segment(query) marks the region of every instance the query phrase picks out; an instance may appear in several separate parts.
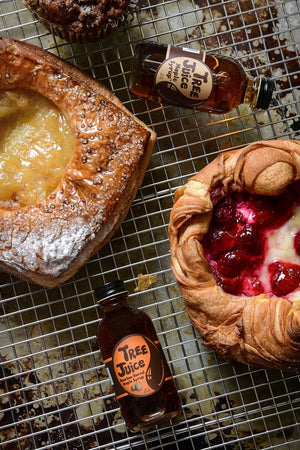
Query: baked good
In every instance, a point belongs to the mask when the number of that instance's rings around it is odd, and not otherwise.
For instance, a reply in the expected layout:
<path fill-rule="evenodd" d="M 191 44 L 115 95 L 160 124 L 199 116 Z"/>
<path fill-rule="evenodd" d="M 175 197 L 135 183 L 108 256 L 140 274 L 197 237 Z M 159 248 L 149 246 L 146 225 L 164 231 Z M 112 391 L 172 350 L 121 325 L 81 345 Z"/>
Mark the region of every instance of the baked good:
<path fill-rule="evenodd" d="M 124 25 L 128 19 L 129 14 L 133 12 L 136 6 L 136 0 L 63 0 L 23 0 L 24 4 L 45 27 L 52 33 L 67 40 L 78 41 L 94 40 L 105 36 Z"/>
<path fill-rule="evenodd" d="M 190 320 L 201 335 L 205 344 L 231 362 L 240 362 L 258 367 L 282 369 L 291 371 L 300 369 L 300 247 L 299 240 L 300 218 L 300 186 L 300 142 L 293 140 L 273 140 L 254 143 L 242 149 L 222 153 L 176 192 L 174 205 L 170 215 L 169 233 L 172 268 L 181 290 Z M 288 244 L 286 261 L 282 255 L 278 259 L 274 253 L 269 263 L 269 285 L 260 276 L 270 241 L 266 241 L 274 230 L 280 230 L 292 217 L 297 217 L 292 234 L 293 244 Z M 249 212 L 249 204 L 263 201 L 263 218 L 259 209 Z M 295 261 L 288 260 L 292 249 Z M 251 265 L 253 260 L 258 264 L 257 270 Z M 243 247 L 236 247 L 237 238 Z M 213 234 L 219 226 L 219 235 Z M 232 255 L 236 251 L 244 254 Z M 249 225 L 254 233 L 249 233 Z M 275 245 L 280 246 L 277 238 Z M 220 266 L 223 272 L 220 276 Z M 263 227 L 258 230 L 254 227 Z M 270 285 L 274 288 L 272 293 Z"/>
<path fill-rule="evenodd" d="M 74 152 L 64 171 L 58 186 L 43 200 L 31 205 L 12 207 L 0 201 L 0 270 L 8 272 L 28 281 L 50 287 L 56 286 L 69 278 L 96 252 L 110 239 L 125 217 L 141 183 L 151 155 L 156 136 L 154 132 L 132 115 L 110 91 L 97 81 L 52 54 L 32 45 L 0 36 L 0 90 L 12 90 L 16 88 L 23 88 L 38 92 L 50 100 L 61 110 L 68 121 L 74 136 Z"/>

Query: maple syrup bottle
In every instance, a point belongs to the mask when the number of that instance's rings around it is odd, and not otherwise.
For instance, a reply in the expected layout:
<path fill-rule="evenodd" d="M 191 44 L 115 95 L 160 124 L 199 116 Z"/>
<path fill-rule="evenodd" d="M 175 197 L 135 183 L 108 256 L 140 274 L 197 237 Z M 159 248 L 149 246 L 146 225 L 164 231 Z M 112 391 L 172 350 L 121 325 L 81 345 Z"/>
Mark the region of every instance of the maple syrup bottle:
<path fill-rule="evenodd" d="M 130 430 L 137 430 L 145 428 L 162 421 L 173 418 L 181 412 L 181 406 L 176 387 L 168 366 L 153 324 L 149 316 L 142 311 L 127 305 L 128 293 L 125 289 L 123 281 L 117 280 L 94 289 L 95 294 L 104 313 L 103 318 L 99 325 L 97 332 L 97 340 L 103 356 L 104 361 L 114 387 L 116 397 L 120 405 L 121 412 Z"/>
<path fill-rule="evenodd" d="M 185 107 L 218 114 L 226 113 L 243 103 L 248 103 L 254 108 L 267 109 L 271 101 L 275 84 L 272 79 L 261 76 L 254 78 L 248 77 L 239 62 L 229 57 L 209 54 L 195 50 L 150 42 L 143 42 L 136 46 L 135 56 L 129 82 L 130 92 L 136 96 L 159 102 Z"/>

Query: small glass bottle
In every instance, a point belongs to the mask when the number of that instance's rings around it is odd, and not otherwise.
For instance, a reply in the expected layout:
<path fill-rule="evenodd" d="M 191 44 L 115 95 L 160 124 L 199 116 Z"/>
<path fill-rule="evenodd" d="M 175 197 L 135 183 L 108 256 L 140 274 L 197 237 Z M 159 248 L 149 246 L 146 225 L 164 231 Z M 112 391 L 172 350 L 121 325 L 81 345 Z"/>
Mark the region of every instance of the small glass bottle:
<path fill-rule="evenodd" d="M 275 84 L 272 79 L 261 76 L 254 78 L 248 77 L 240 63 L 232 58 L 219 55 L 208 54 L 204 51 L 200 52 L 195 50 L 150 42 L 144 42 L 137 45 L 132 69 L 129 81 L 129 87 L 131 94 L 157 102 L 167 103 L 182 107 L 194 108 L 198 110 L 219 114 L 224 114 L 243 103 L 248 103 L 254 108 L 267 109 L 271 101 Z"/>
<path fill-rule="evenodd" d="M 128 293 L 125 289 L 123 281 L 117 280 L 94 289 L 99 304 L 104 313 L 103 318 L 99 325 L 97 333 L 97 340 L 120 406 L 122 414 L 129 428 L 134 431 L 148 427 L 159 422 L 173 418 L 181 412 L 181 406 L 176 387 L 168 366 L 153 324 L 149 316 L 142 311 L 127 305 Z"/>

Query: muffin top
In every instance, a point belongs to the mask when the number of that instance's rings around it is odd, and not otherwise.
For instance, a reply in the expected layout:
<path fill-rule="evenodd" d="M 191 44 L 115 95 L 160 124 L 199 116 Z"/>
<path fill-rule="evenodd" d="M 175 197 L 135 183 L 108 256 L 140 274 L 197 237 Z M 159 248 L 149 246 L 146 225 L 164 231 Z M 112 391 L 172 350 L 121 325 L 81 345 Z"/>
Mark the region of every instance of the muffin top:
<path fill-rule="evenodd" d="M 38 18 L 42 18 L 54 25 L 61 25 L 69 27 L 72 27 L 72 31 L 79 32 L 82 30 L 89 30 L 93 28 L 97 28 L 102 27 L 111 22 L 114 23 L 119 19 L 124 11 L 129 5 L 131 0 L 50 0 L 25 0 L 24 4 L 30 8 L 32 12 L 36 14 Z"/>

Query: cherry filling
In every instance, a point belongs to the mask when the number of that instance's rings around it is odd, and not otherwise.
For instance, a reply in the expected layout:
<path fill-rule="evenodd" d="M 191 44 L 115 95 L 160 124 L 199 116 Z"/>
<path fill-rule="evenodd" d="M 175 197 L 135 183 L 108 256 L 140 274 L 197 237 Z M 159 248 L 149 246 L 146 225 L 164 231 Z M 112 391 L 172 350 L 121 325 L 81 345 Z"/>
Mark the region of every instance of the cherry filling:
<path fill-rule="evenodd" d="M 218 285 L 230 294 L 251 296 L 266 293 L 278 296 L 286 296 L 299 289 L 300 281 L 300 183 L 295 183 L 287 188 L 284 193 L 276 197 L 236 193 L 222 198 L 214 207 L 209 231 L 204 238 L 202 244 L 213 275 Z M 283 244 L 283 234 L 290 234 L 288 243 Z"/>
<path fill-rule="evenodd" d="M 294 240 L 294 245 L 295 251 L 300 257 L 300 229 L 296 234 Z"/>

